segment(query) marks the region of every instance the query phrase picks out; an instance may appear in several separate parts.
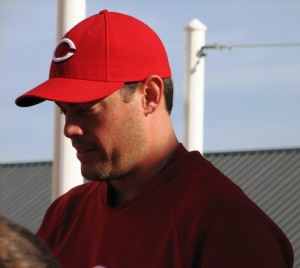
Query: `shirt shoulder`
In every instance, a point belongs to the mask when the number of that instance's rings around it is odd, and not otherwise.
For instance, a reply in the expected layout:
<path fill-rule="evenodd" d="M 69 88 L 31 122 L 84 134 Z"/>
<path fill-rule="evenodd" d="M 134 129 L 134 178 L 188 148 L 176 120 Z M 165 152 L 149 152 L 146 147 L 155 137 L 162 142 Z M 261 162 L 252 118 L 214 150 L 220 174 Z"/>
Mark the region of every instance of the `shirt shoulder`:
<path fill-rule="evenodd" d="M 55 200 L 49 207 L 46 212 L 41 225 L 37 233 L 39 237 L 46 241 L 49 241 L 51 237 L 60 227 L 69 222 L 78 214 L 88 201 L 99 188 L 100 190 L 101 182 L 88 182 L 81 185 L 75 187 L 70 190 Z"/>
<path fill-rule="evenodd" d="M 164 171 L 163 175 L 168 182 L 168 189 L 177 221 L 178 230 L 180 238 L 183 243 L 183 255 L 190 260 L 195 262 L 189 264 L 193 267 L 198 267 L 200 261 L 208 267 L 252 267 L 256 264 L 260 267 L 292 267 L 293 257 L 293 250 L 286 236 L 273 220 L 250 199 L 239 186 L 234 183 L 199 153 L 185 151 L 173 160 Z M 201 248 L 201 260 L 196 258 L 199 254 Z"/>

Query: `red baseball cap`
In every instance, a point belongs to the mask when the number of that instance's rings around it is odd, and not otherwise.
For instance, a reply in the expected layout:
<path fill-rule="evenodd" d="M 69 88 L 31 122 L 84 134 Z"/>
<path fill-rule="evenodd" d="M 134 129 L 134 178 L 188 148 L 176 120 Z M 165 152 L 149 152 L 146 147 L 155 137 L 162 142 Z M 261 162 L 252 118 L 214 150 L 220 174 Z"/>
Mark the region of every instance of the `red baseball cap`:
<path fill-rule="evenodd" d="M 142 81 L 148 76 L 154 74 L 158 75 L 163 78 L 170 77 L 171 72 L 167 55 L 164 47 L 160 39 L 154 31 L 147 25 L 133 17 L 123 14 L 104 10 L 97 14 L 92 16 L 82 21 L 70 30 L 61 40 L 54 51 L 48 80 L 22 95 L 16 99 L 17 106 L 26 107 L 31 106 L 47 100 L 72 103 L 87 102 L 103 98 L 121 88 L 125 82 L 133 82 Z"/>

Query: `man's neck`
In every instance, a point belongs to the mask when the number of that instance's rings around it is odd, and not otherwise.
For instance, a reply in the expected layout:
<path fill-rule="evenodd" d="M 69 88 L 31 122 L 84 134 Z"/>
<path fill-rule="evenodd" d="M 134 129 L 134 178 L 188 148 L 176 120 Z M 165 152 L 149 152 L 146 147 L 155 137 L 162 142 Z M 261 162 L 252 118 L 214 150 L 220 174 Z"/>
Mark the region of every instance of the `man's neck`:
<path fill-rule="evenodd" d="M 153 148 L 149 154 L 148 160 L 135 171 L 131 173 L 127 174 L 121 178 L 109 182 L 111 188 L 110 193 L 109 201 L 109 205 L 115 208 L 121 206 L 125 202 L 130 199 L 134 197 L 143 186 L 150 180 L 154 177 L 157 176 L 166 164 L 179 144 L 176 138 L 174 138 L 173 141 L 170 141 L 163 146 L 157 149 Z"/>

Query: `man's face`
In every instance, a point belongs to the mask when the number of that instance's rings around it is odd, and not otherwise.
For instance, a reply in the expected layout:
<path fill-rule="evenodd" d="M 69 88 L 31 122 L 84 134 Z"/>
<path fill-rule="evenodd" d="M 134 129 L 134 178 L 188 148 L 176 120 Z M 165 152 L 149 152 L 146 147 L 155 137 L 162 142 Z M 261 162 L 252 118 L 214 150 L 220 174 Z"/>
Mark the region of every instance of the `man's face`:
<path fill-rule="evenodd" d="M 134 95 L 131 102 L 127 103 L 123 101 L 118 91 L 103 99 L 91 102 L 75 104 L 58 102 L 57 104 L 65 116 L 65 125 L 64 132 L 65 136 L 71 139 L 73 147 L 77 150 L 77 157 L 81 163 L 81 170 L 83 177 L 89 180 L 108 180 L 117 179 L 138 169 L 141 164 L 144 153 L 146 138 L 143 126 L 142 114 L 138 99 Z"/>

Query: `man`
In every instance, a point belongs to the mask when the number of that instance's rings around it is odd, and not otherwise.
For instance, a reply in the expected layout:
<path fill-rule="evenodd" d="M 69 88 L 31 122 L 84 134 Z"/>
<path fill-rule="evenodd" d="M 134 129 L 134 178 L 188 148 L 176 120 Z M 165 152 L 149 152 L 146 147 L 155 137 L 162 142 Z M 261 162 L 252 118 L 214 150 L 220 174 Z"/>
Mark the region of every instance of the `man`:
<path fill-rule="evenodd" d="M 283 233 L 266 214 L 259 209 L 240 189 L 201 156 L 199 152 L 189 152 L 177 141 L 170 118 L 173 88 L 168 60 L 164 47 L 159 38 L 147 25 L 130 16 L 105 10 L 81 22 L 65 35 L 54 52 L 49 80 L 21 96 L 15 102 L 20 106 L 30 106 L 46 100 L 55 101 L 65 118 L 64 134 L 70 139 L 77 152 L 83 176 L 91 182 L 76 187 L 56 200 L 47 211 L 37 235 L 45 240 L 64 267 L 156 267 L 205 267 L 209 268 L 218 267 L 262 267 L 293 267 L 293 251 L 289 242 Z"/>
<path fill-rule="evenodd" d="M 47 247 L 42 241 L 29 231 L 23 227 L 18 225 L 7 219 L 1 216 L 0 217 L 0 267 L 3 268 L 59 268 L 60 266 L 57 260 L 53 257 L 51 253 Z"/>

